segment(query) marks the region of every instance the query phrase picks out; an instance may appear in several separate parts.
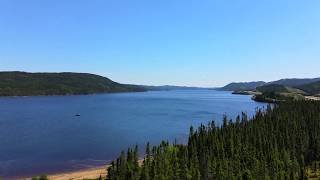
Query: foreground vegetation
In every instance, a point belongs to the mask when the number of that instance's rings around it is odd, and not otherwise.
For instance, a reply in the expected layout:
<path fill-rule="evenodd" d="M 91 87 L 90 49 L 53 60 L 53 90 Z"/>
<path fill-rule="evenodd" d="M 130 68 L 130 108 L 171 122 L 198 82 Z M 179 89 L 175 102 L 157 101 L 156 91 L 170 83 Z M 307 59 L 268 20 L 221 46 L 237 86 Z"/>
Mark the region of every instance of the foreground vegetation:
<path fill-rule="evenodd" d="M 314 180 L 319 180 L 320 178 L 320 162 L 318 161 L 314 161 L 307 169 L 307 177 L 308 175 L 309 179 Z"/>
<path fill-rule="evenodd" d="M 0 72 L 0 96 L 24 96 L 47 95 L 56 95 L 79 94 L 108 93 L 113 92 L 126 92 L 145 91 L 144 87 L 132 85 L 126 85 L 117 83 L 107 78 L 100 76 L 92 74 L 82 73 L 37 73 L 15 72 Z"/>
<path fill-rule="evenodd" d="M 269 107 L 264 110 L 258 110 L 254 118 L 249 119 L 246 114 L 243 114 L 232 121 L 224 117 L 223 124 L 219 127 L 213 122 L 206 126 L 201 126 L 195 131 L 192 127 L 190 130 L 189 140 L 187 145 L 177 144 L 171 144 L 164 142 L 157 146 L 151 147 L 148 144 L 146 148 L 146 155 L 141 166 L 138 162 L 138 148 L 129 149 L 127 153 L 122 152 L 120 156 L 108 169 L 108 175 L 107 179 L 116 180 L 120 180 L 133 179 L 137 180 L 166 179 L 193 179 L 195 180 L 202 179 L 305 179 L 311 175 L 315 176 L 318 171 L 318 166 L 310 174 L 310 167 L 320 159 L 320 102 L 310 101 L 292 101 L 288 102 L 281 102 L 273 108 Z"/>

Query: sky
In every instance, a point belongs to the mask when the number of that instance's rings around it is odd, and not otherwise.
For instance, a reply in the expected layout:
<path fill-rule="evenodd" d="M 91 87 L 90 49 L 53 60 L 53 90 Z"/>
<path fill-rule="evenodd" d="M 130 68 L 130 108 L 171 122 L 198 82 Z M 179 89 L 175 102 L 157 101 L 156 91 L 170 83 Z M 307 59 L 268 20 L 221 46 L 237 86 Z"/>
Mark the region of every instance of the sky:
<path fill-rule="evenodd" d="M 285 78 L 305 78 L 320 77 L 320 0 L 314 0 L 137 0 L 0 0 L 0 71 L 57 72 L 84 72 L 102 75 L 121 83 L 153 85 L 177 85 L 211 87 L 222 86 L 230 82 L 253 81 L 261 80 L 270 81 Z"/>

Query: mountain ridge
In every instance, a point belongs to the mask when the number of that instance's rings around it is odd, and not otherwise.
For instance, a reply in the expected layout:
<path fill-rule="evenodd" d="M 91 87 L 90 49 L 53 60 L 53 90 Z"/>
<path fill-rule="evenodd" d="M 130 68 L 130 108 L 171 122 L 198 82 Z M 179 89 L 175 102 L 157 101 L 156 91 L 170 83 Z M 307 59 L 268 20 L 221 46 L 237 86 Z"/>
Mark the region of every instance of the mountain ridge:
<path fill-rule="evenodd" d="M 320 81 L 320 78 L 285 78 L 287 79 L 282 79 L 275 81 L 268 82 L 267 84 L 276 84 L 281 85 L 294 87 L 303 85 L 315 82 Z"/>
<path fill-rule="evenodd" d="M 230 83 L 219 90 L 227 90 L 232 86 L 233 94 L 246 95 L 253 95 L 252 99 L 256 101 L 263 102 L 274 102 L 292 100 L 302 100 L 309 99 L 318 100 L 320 96 L 320 78 L 293 78 L 291 79 L 282 79 L 275 81 L 265 83 L 260 86 L 255 83 L 257 82 L 251 82 L 251 84 L 257 85 L 256 87 L 252 86 L 248 86 L 250 82 L 240 83 Z"/>
<path fill-rule="evenodd" d="M 282 79 L 274 81 L 267 82 L 261 81 L 241 82 L 233 82 L 228 84 L 223 87 L 219 88 L 219 90 L 238 91 L 247 91 L 256 90 L 257 87 L 262 87 L 260 86 L 275 84 L 280 85 L 297 88 L 300 86 L 307 85 L 305 84 L 320 82 L 320 78 L 285 78 L 287 79 Z"/>
<path fill-rule="evenodd" d="M 230 83 L 225 86 L 221 88 L 219 88 L 219 90 L 232 91 L 243 91 L 252 90 L 257 89 L 255 88 L 263 85 L 267 83 L 263 81 L 253 81 L 251 82 L 234 82 Z"/>

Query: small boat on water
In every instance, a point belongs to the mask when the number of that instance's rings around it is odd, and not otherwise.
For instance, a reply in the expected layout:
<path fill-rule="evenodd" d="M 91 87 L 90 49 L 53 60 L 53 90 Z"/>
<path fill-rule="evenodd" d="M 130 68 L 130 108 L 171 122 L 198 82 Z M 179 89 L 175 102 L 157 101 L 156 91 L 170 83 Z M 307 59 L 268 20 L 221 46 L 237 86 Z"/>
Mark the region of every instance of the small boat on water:
<path fill-rule="evenodd" d="M 74 115 L 78 117 L 82 115 L 79 114 Z"/>

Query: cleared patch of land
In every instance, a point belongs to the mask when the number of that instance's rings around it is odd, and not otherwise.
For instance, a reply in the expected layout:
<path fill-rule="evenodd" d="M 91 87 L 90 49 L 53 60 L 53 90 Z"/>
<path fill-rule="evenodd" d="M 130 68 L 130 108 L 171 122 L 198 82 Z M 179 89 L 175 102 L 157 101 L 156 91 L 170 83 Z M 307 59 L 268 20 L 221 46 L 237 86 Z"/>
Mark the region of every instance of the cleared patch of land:
<path fill-rule="evenodd" d="M 320 101 L 320 97 L 312 96 L 305 96 L 306 99 L 311 100 L 315 100 Z"/>

